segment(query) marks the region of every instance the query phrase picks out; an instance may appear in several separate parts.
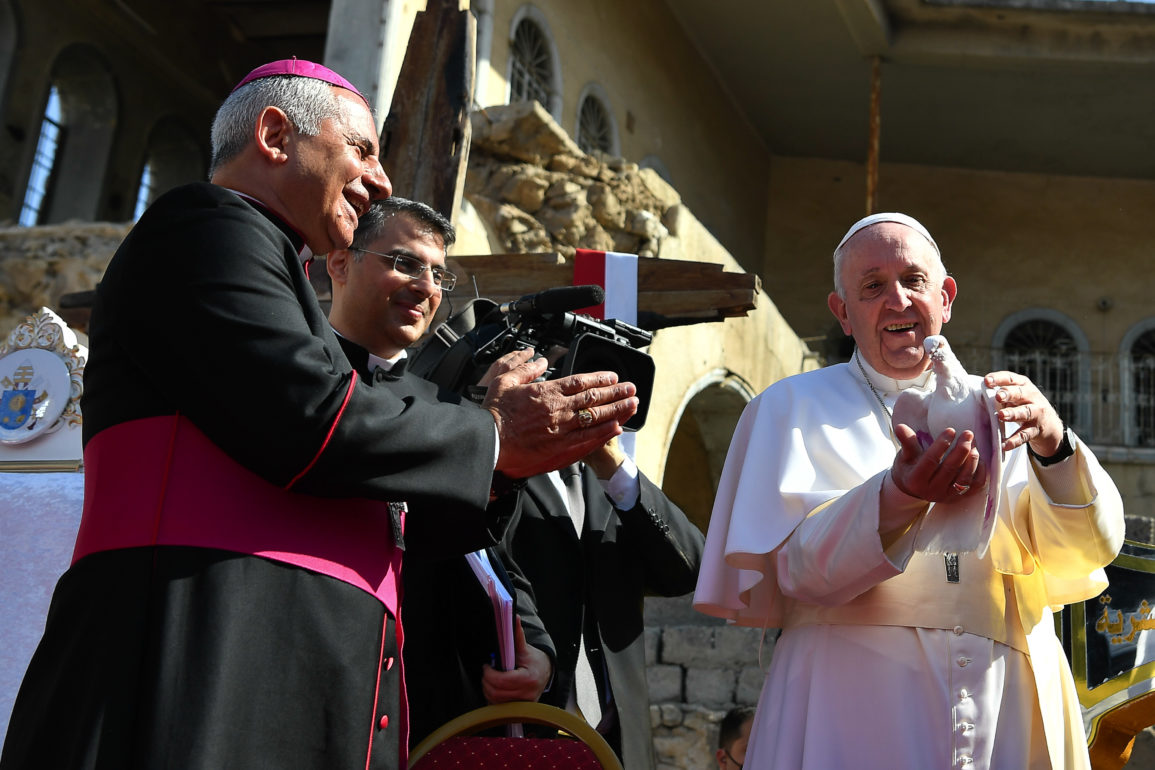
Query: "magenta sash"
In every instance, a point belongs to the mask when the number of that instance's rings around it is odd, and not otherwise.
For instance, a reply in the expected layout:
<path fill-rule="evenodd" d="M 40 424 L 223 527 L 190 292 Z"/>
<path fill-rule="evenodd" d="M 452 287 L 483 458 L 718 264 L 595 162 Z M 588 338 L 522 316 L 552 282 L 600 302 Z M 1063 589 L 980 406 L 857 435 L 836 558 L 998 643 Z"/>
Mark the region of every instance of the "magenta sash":
<path fill-rule="evenodd" d="M 83 514 L 72 562 L 99 551 L 157 545 L 205 547 L 255 555 L 334 577 L 376 596 L 396 618 L 399 610 L 398 585 L 402 553 L 394 545 L 389 504 L 365 499 L 315 497 L 278 488 L 235 462 L 183 416 L 173 415 L 136 420 L 104 429 L 90 440 L 84 451 L 85 487 Z"/>

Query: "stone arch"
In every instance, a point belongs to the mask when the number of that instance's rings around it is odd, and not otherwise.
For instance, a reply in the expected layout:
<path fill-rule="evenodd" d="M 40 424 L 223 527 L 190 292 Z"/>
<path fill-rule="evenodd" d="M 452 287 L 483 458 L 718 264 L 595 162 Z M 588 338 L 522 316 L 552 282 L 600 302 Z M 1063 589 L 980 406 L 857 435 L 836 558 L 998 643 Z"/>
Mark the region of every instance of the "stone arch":
<path fill-rule="evenodd" d="M 63 127 L 53 163 L 53 176 L 67 181 L 67 195 L 55 195 L 45 202 L 46 209 L 41 213 L 41 222 L 57 223 L 73 219 L 90 221 L 98 215 L 104 180 L 116 128 L 119 100 L 111 73 L 102 57 L 88 45 L 76 44 L 62 50 L 54 63 L 50 82 L 45 89 L 46 95 L 54 86 L 59 93 Z"/>
<path fill-rule="evenodd" d="M 687 516 L 703 533 L 707 532 L 714 498 L 732 435 L 742 411 L 755 394 L 749 382 L 727 369 L 715 369 L 700 377 L 686 393 L 678 409 L 665 445 L 668 449 L 661 484 L 663 492 L 683 510 Z M 647 597 L 645 601 L 645 621 L 648 626 L 672 625 L 685 626 L 720 625 L 723 621 L 696 612 L 692 607 L 692 595 L 677 597 Z"/>
<path fill-rule="evenodd" d="M 744 407 L 756 394 L 747 381 L 729 370 L 716 369 L 701 377 L 686 394 L 675 415 L 674 427 L 666 441 L 668 449 L 662 483 L 663 491 L 682 508 L 687 515 L 703 532 L 707 531 L 714 498 L 732 435 Z"/>
<path fill-rule="evenodd" d="M 138 214 L 142 204 L 146 206 L 165 192 L 179 185 L 205 179 L 206 165 L 203 149 L 183 122 L 174 116 L 165 116 L 156 122 L 150 131 L 146 152 L 141 161 L 142 170 L 141 177 L 142 182 L 138 191 Z M 147 186 L 144 181 L 146 168 L 148 177 Z"/>
<path fill-rule="evenodd" d="M 519 27 L 524 23 L 531 25 L 540 35 L 544 50 L 541 64 L 548 67 L 549 73 L 542 73 L 547 82 L 547 92 L 544 106 L 555 120 L 560 122 L 562 110 L 562 66 L 556 43 L 545 15 L 541 10 L 529 3 L 520 7 L 514 14 L 511 22 L 509 36 L 509 53 L 506 73 L 507 89 L 507 102 L 512 102 L 516 95 L 514 89 L 515 75 L 514 71 L 515 63 L 514 46 Z"/>

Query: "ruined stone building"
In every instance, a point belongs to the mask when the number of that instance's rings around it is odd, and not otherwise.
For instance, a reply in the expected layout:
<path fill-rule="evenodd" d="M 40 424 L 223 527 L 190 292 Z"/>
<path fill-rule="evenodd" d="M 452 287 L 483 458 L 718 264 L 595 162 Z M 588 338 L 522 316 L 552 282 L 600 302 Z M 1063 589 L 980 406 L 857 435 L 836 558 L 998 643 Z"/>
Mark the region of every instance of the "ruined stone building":
<path fill-rule="evenodd" d="M 870 209 L 908 212 L 928 225 L 960 287 L 960 302 L 947 332 L 969 369 L 1017 368 L 1043 385 L 1067 421 L 1092 445 L 1125 494 L 1130 538 L 1155 543 L 1155 311 L 1146 280 L 1155 197 L 1155 4 L 1114 0 L 694 0 L 462 0 L 477 22 L 473 134 L 456 255 L 550 252 L 565 260 L 579 247 L 703 262 L 762 277 L 758 307 L 746 317 L 660 330 L 651 349 L 659 374 L 649 421 L 637 440 L 638 463 L 704 528 L 732 428 L 744 404 L 775 379 L 848 356 L 847 342 L 825 308 L 831 281 L 830 252 L 848 225 Z M 132 220 L 158 193 L 206 174 L 212 112 L 243 74 L 264 61 L 294 56 L 323 62 L 351 77 L 386 118 L 414 19 L 425 0 L 78 0 L 66 4 L 0 0 L 0 326 L 5 331 L 39 306 L 58 307 L 61 294 L 91 289 Z M 669 767 L 706 767 L 722 710 L 757 698 L 774 634 L 721 626 L 690 611 L 685 600 L 649 605 L 650 683 L 659 754 Z"/>

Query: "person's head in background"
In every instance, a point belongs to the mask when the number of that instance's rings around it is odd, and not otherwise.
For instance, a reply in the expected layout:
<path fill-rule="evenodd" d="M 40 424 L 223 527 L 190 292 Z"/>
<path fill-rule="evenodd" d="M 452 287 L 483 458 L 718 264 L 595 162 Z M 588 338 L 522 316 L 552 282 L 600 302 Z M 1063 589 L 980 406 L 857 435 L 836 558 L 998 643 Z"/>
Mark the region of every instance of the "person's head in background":
<path fill-rule="evenodd" d="M 374 202 L 362 217 L 350 248 L 331 251 L 325 262 L 332 281 L 332 305 L 329 318 L 335 330 L 375 355 L 390 360 L 417 342 L 426 331 L 440 304 L 444 292 L 452 289 L 456 279 L 445 267 L 447 249 L 456 241 L 455 228 L 445 217 L 424 203 L 393 196 Z"/>
<path fill-rule="evenodd" d="M 755 711 L 753 706 L 741 706 L 730 710 L 722 720 L 719 733 L 719 746 L 715 754 L 720 770 L 740 770 L 743 766 Z"/>

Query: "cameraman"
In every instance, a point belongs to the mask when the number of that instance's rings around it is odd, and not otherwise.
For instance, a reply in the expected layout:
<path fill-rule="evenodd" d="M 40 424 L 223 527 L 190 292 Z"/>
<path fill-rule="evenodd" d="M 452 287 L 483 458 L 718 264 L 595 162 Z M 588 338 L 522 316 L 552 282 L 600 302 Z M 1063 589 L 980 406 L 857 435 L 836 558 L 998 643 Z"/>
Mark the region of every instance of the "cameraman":
<path fill-rule="evenodd" d="M 411 537 L 402 577 L 404 593 L 402 616 L 405 638 L 403 656 L 409 708 L 409 745 L 413 747 L 444 722 L 487 703 L 537 699 L 552 675 L 553 646 L 534 609 L 527 582 L 513 567 L 507 571 L 493 548 L 478 552 L 495 577 L 515 599 L 517 618 L 515 625 L 516 659 L 513 671 L 498 671 L 487 664 L 500 657 L 493 608 L 488 595 L 464 555 L 436 561 L 427 556 L 422 537 Z M 332 280 L 333 299 L 329 319 L 351 364 L 373 388 L 387 388 L 404 400 L 460 401 L 459 396 L 405 371 L 406 349 L 422 337 L 454 277 L 445 271 L 445 253 L 456 237 L 451 223 L 427 205 L 395 196 L 375 203 L 361 219 L 350 248 L 331 251 L 325 264 Z M 516 500 L 512 493 L 489 505 L 488 512 L 505 521 Z M 503 360 L 511 369 L 529 357 L 519 352 Z M 424 512 L 416 508 L 410 521 L 422 522 Z M 454 478 L 443 478 L 441 483 L 454 484 Z"/>
<path fill-rule="evenodd" d="M 557 648 L 555 680 L 540 700 L 578 713 L 600 731 L 629 769 L 654 767 L 643 634 L 643 600 L 646 595 L 679 596 L 695 589 L 704 536 L 676 505 L 636 468 L 614 439 L 570 468 L 533 477 L 528 481 L 501 548 L 507 563 L 516 563 L 532 585 L 538 613 Z"/>

